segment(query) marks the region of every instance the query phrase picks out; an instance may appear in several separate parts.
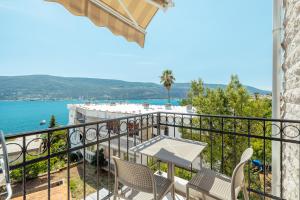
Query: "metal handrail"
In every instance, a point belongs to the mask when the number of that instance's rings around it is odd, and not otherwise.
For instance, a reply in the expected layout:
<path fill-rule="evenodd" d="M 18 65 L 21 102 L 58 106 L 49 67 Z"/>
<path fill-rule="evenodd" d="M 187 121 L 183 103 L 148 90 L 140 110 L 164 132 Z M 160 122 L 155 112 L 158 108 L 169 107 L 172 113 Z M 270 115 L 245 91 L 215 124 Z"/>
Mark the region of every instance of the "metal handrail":
<path fill-rule="evenodd" d="M 97 147 L 97 153 L 101 145 L 105 145 L 109 150 L 112 149 L 112 141 L 118 141 L 113 148 L 117 148 L 118 155 L 121 155 L 121 138 L 126 139 L 122 153 L 124 153 L 124 158 L 129 159 L 129 149 L 132 145 L 136 146 L 138 137 L 135 133 L 141 133 L 139 137 L 140 142 L 145 141 L 162 134 L 161 129 L 166 127 L 174 132 L 175 138 L 175 130 L 180 130 L 185 131 L 187 137 L 194 140 L 208 142 L 207 157 L 211 159 L 207 163 L 212 168 L 220 169 L 220 172 L 226 171 L 226 155 L 233 156 L 233 163 L 237 163 L 236 156 L 240 145 L 239 141 L 245 146 L 250 146 L 253 139 L 261 141 L 263 145 L 261 148 L 262 152 L 261 159 L 266 167 L 268 160 L 267 144 L 273 141 L 280 143 L 280 153 L 281 175 L 280 187 L 283 188 L 282 167 L 283 152 L 282 148 L 285 143 L 294 144 L 300 144 L 300 120 L 293 120 L 260 118 L 214 115 L 183 113 L 157 112 L 152 113 L 142 114 L 73 125 L 59 127 L 55 128 L 15 135 L 6 135 L 5 138 L 10 140 L 9 144 L 17 146 L 20 149 L 17 157 L 13 162 L 11 159 L 10 170 L 22 169 L 23 180 L 18 182 L 23 185 L 23 198 L 26 198 L 26 183 L 27 177 L 25 169 L 32 164 L 43 161 L 47 161 L 48 168 L 47 172 L 49 178 L 51 170 L 50 160 L 55 157 L 63 156 L 67 156 L 67 177 L 68 199 L 71 199 L 70 194 L 70 167 L 72 163 L 70 156 L 71 153 L 81 150 L 85 151 L 88 147 Z M 250 177 L 251 170 L 249 166 L 248 173 L 248 191 L 254 195 L 276 199 L 283 199 L 283 192 L 276 196 L 266 191 L 267 172 L 264 170 L 262 189 L 257 189 L 251 186 L 253 182 Z M 53 134 L 57 131 L 63 131 L 62 134 L 66 143 L 64 147 L 55 151 L 51 151 L 52 140 Z M 31 155 L 29 145 L 38 138 L 44 145 L 44 150 L 40 150 L 39 155 L 28 159 L 27 155 Z M 111 150 L 106 157 L 109 163 L 107 177 L 107 187 L 110 192 L 111 179 Z M 77 145 L 72 146 L 72 135 L 80 134 L 82 137 Z M 85 166 L 87 154 L 83 153 L 83 183 L 86 184 Z M 218 150 L 221 154 L 219 158 L 213 161 L 215 144 L 219 146 Z M 48 179 L 48 199 L 51 199 L 51 178 Z M 99 157 L 96 152 L 97 166 L 97 177 L 100 176 Z M 289 127 L 296 131 L 296 135 L 288 136 L 287 131 Z M 120 127 L 109 129 L 110 122 L 120 121 L 116 124 Z M 190 168 L 181 168 L 191 171 L 191 176 L 198 171 L 191 165 Z M 227 141 L 232 143 L 232 151 L 228 152 L 226 148 Z M 279 130 L 275 135 L 271 134 L 271 127 L 275 127 Z M 100 179 L 97 178 L 97 189 L 100 185 Z M 94 137 L 88 138 L 89 133 L 93 133 Z M 133 139 L 133 144 L 129 144 L 130 139 Z M 18 143 L 13 141 L 13 139 L 18 139 Z M 219 143 L 213 143 L 217 138 Z M 192 138 L 195 134 L 199 138 Z M 102 136 L 102 131 L 107 134 Z M 21 162 L 14 162 L 19 159 Z M 35 135 L 37 137 L 28 137 Z M 98 195 L 100 190 L 97 190 Z"/>

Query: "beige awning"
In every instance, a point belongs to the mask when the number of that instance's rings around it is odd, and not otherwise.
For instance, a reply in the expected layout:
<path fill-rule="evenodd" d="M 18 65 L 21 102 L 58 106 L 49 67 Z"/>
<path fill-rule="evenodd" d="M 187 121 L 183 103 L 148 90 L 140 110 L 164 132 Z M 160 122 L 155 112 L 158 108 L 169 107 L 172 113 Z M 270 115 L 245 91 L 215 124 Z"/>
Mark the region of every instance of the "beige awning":
<path fill-rule="evenodd" d="M 79 16 L 85 16 L 89 18 L 95 25 L 102 27 L 106 27 L 110 29 L 112 33 L 125 37 L 129 41 L 137 42 L 142 48 L 144 45 L 146 30 L 147 27 L 158 10 L 159 9 L 165 9 L 168 7 L 172 6 L 171 0 L 48 0 L 48 1 L 60 3 L 73 14 Z"/>

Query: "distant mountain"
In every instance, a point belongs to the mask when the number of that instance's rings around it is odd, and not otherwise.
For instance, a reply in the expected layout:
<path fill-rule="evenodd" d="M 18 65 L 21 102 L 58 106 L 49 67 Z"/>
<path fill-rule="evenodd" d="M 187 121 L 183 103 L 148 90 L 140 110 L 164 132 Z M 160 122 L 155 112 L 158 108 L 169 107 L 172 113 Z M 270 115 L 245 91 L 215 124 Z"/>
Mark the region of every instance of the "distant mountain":
<path fill-rule="evenodd" d="M 244 85 L 249 92 L 249 93 L 253 94 L 257 93 L 263 95 L 267 95 L 271 94 L 271 91 L 259 89 L 251 86 Z M 204 83 L 204 87 L 207 88 L 213 89 L 222 88 L 222 89 L 226 88 L 227 85 L 225 84 L 210 84 Z M 190 85 L 192 85 L 189 83 L 175 83 L 175 87 L 177 88 L 186 89 L 186 90 L 190 89 Z"/>
<path fill-rule="evenodd" d="M 98 99 L 138 99 L 161 98 L 166 98 L 166 93 L 164 89 L 161 85 L 155 83 L 139 82 L 130 82 L 118 80 L 86 78 L 61 77 L 45 75 L 29 75 L 25 76 L 0 76 L 0 100 L 32 99 L 65 99 L 70 98 L 77 99 L 81 98 Z M 171 91 L 172 98 L 185 98 L 190 87 L 190 83 L 175 83 Z M 270 91 L 261 90 L 250 86 L 246 86 L 250 93 L 270 94 Z M 223 88 L 227 85 L 217 84 L 205 84 L 206 87 L 213 88 Z"/>

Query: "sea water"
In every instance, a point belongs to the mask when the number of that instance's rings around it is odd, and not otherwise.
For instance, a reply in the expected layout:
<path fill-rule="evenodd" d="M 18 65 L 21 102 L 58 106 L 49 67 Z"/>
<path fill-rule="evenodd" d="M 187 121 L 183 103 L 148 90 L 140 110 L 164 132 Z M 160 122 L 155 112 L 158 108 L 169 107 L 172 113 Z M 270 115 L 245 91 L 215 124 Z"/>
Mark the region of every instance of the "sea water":
<path fill-rule="evenodd" d="M 6 134 L 20 134 L 23 132 L 25 132 L 44 129 L 48 127 L 49 122 L 51 115 L 54 115 L 58 124 L 63 125 L 68 125 L 68 113 L 67 104 L 84 103 L 84 101 L 76 100 L 56 100 L 54 101 L 48 100 L 46 101 L 0 101 L 0 129 Z M 146 102 L 150 104 L 157 105 L 163 105 L 167 103 L 167 99 L 148 99 L 146 100 L 122 100 L 122 102 L 134 103 L 142 103 Z M 121 102 L 120 100 L 111 100 L 109 101 L 104 100 L 100 101 L 95 101 L 96 103 L 115 102 Z M 170 102 L 174 105 L 179 105 L 179 100 L 174 99 Z M 41 120 L 46 120 L 45 124 L 40 125 Z"/>

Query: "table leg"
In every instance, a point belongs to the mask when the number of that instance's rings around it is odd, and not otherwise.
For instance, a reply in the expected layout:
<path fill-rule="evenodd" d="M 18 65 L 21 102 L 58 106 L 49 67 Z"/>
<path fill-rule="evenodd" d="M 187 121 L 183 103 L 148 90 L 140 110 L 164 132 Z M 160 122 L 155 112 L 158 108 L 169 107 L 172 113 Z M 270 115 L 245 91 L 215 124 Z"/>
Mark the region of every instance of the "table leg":
<path fill-rule="evenodd" d="M 172 195 L 172 199 L 175 200 L 175 186 L 174 182 L 175 170 L 175 165 L 172 163 L 168 163 L 168 171 L 167 175 L 168 179 L 172 181 L 172 189 L 171 193 Z"/>
<path fill-rule="evenodd" d="M 202 154 L 200 154 L 199 158 L 200 156 L 200 171 L 202 168 L 203 163 L 202 159 L 203 161 Z"/>

